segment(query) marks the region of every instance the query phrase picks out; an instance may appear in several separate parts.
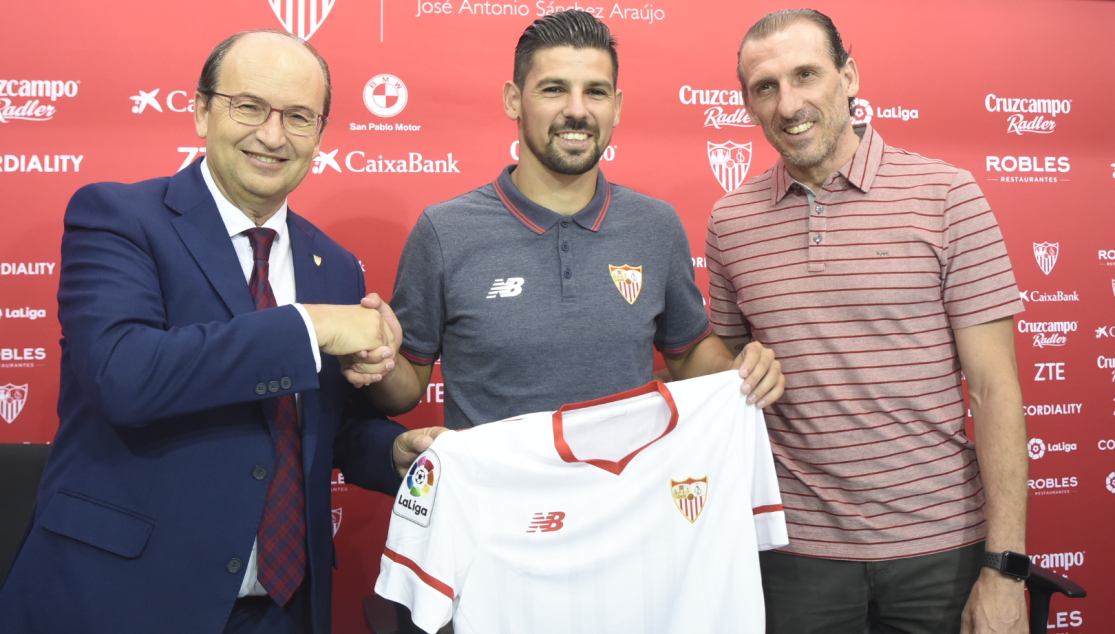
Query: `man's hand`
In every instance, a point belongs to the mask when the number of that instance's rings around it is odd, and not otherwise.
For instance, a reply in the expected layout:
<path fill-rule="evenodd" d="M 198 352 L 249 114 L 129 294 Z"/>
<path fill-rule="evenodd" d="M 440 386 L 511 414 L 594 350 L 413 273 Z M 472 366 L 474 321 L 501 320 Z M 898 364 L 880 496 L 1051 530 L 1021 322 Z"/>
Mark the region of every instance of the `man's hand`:
<path fill-rule="evenodd" d="M 398 477 L 402 478 L 416 458 L 433 444 L 433 440 L 438 436 L 448 431 L 446 427 L 428 427 L 408 431 L 398 436 L 393 444 L 392 455 Z"/>
<path fill-rule="evenodd" d="M 744 381 L 740 391 L 748 395 L 747 402 L 762 408 L 777 401 L 783 394 L 785 386 L 785 378 L 781 370 L 780 362 L 776 360 L 774 351 L 753 340 L 746 345 L 733 362 L 732 369 L 738 368 L 740 376 Z"/>
<path fill-rule="evenodd" d="M 1029 628 L 1026 603 L 1024 593 L 1024 583 L 1007 577 L 996 571 L 985 567 L 973 588 L 963 612 L 961 634 L 1028 634 Z"/>
<path fill-rule="evenodd" d="M 391 334 L 394 342 L 386 348 L 375 350 L 364 350 L 348 355 L 341 356 L 340 360 L 343 376 L 358 388 L 382 381 L 394 368 L 399 348 L 402 343 L 403 335 L 401 325 L 389 305 L 375 293 L 371 293 L 360 302 L 362 307 L 376 310 Z"/>
<path fill-rule="evenodd" d="M 379 309 L 366 307 L 362 305 L 348 305 L 304 304 L 303 307 L 309 315 L 316 331 L 319 346 L 324 353 L 337 356 L 350 355 L 363 351 L 368 351 L 377 355 L 377 358 L 386 359 L 393 357 L 398 345 L 392 328 Z"/>

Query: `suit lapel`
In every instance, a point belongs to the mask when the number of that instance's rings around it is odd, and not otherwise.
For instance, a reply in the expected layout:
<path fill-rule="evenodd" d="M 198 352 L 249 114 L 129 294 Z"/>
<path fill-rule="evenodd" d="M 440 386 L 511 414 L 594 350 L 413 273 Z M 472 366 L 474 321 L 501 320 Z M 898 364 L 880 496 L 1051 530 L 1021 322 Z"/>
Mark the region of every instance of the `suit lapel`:
<path fill-rule="evenodd" d="M 227 230 L 214 201 L 200 173 L 201 161 L 196 161 L 191 166 L 172 177 L 165 200 L 166 205 L 181 215 L 171 220 L 172 225 L 209 281 L 233 315 L 255 311 L 255 306 Z"/>
<path fill-rule="evenodd" d="M 287 223 L 294 265 L 297 302 L 304 304 L 328 303 L 325 279 L 325 264 L 315 246 L 314 238 L 306 222 L 288 209 Z M 318 402 L 319 391 L 302 393 L 302 443 L 304 472 L 308 474 L 313 464 L 320 428 L 320 422 L 315 414 L 321 410 Z"/>

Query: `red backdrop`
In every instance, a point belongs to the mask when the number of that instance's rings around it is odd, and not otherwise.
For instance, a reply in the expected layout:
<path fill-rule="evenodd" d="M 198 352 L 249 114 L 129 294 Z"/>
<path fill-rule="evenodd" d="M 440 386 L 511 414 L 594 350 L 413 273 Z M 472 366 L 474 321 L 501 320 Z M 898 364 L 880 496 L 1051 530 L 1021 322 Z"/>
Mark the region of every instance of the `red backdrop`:
<path fill-rule="evenodd" d="M 488 182 L 514 158 L 516 131 L 500 110 L 501 85 L 511 75 L 513 45 L 528 22 L 564 6 L 544 0 L 494 2 L 398 0 L 271 0 L 162 2 L 43 0 L 5 5 L 5 35 L 0 41 L 0 416 L 0 442 L 50 442 L 56 429 L 59 349 L 55 298 L 63 211 L 70 195 L 84 183 L 106 180 L 131 182 L 174 173 L 203 150 L 191 127 L 193 87 L 208 50 L 236 30 L 282 26 L 308 37 L 332 65 L 334 109 L 318 161 L 290 203 L 363 260 L 369 289 L 389 295 L 403 241 L 422 208 Z M 836 21 L 862 72 L 861 112 L 890 144 L 961 166 L 976 175 L 1003 228 L 1027 311 L 1016 319 L 1019 368 L 1030 430 L 1031 496 L 1028 551 L 1043 565 L 1071 575 L 1091 593 L 1082 601 L 1055 600 L 1050 622 L 1052 632 L 1104 632 L 1115 617 L 1108 575 L 1115 558 L 1108 544 L 1115 512 L 1115 236 L 1110 199 L 1115 192 L 1115 135 L 1109 122 L 1115 3 L 1086 0 L 904 3 L 814 2 Z M 725 191 L 711 167 L 712 145 L 730 144 L 737 175 L 762 173 L 777 157 L 739 105 L 734 69 L 736 47 L 746 28 L 763 14 L 786 6 L 768 0 L 577 1 L 607 21 L 620 43 L 620 86 L 626 93 L 624 116 L 602 165 L 609 179 L 674 203 L 688 229 L 700 286 L 708 284 L 703 261 L 704 228 L 710 206 Z M 336 632 L 366 632 L 360 601 L 375 585 L 390 499 L 347 486 L 338 478 L 333 490 L 339 562 L 334 603 Z M 434 383 L 418 410 L 402 418 L 410 426 L 440 423 L 442 386 Z M 380 159 L 406 162 L 408 172 L 381 172 L 368 165 Z M 409 172 L 426 161 L 441 161 L 441 172 Z"/>

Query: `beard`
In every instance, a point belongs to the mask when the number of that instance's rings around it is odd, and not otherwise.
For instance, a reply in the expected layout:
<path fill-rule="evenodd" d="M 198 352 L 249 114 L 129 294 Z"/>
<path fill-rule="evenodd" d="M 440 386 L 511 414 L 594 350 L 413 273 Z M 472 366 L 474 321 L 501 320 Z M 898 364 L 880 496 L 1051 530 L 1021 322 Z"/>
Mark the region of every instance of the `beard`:
<path fill-rule="evenodd" d="M 841 136 L 848 128 L 851 118 L 846 102 L 842 105 L 834 100 L 821 111 L 808 107 L 803 108 L 790 119 L 780 119 L 776 121 L 761 122 L 761 127 L 768 141 L 779 152 L 785 163 L 801 168 L 813 168 L 826 162 L 836 151 Z M 786 140 L 781 134 L 784 129 L 800 124 L 807 121 L 814 121 L 814 127 L 818 127 L 820 134 L 813 144 L 800 147 Z M 844 100 L 842 95 L 836 94 L 836 100 Z"/>
<path fill-rule="evenodd" d="M 560 124 L 556 123 L 550 126 L 548 133 L 549 140 L 544 147 L 539 147 L 529 133 L 523 135 L 529 149 L 545 167 L 556 173 L 566 175 L 582 175 L 597 165 L 603 153 L 601 148 L 598 128 L 585 120 L 568 119 Z M 555 144 L 557 136 L 564 132 L 589 132 L 593 144 L 584 150 L 562 151 Z"/>

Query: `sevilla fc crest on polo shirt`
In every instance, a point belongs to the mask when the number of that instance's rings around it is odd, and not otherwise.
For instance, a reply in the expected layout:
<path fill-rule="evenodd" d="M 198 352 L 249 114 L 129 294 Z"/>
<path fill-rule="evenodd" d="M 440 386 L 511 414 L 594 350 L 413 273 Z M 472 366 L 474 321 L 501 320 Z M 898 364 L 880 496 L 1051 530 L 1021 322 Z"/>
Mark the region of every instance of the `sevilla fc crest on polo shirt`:
<path fill-rule="evenodd" d="M 675 505 L 685 518 L 692 523 L 696 521 L 706 504 L 709 490 L 708 476 L 700 478 L 690 478 L 683 481 L 676 481 L 671 479 L 671 492 Z"/>
<path fill-rule="evenodd" d="M 609 265 L 610 275 L 617 288 L 629 304 L 634 304 L 640 293 L 643 280 L 643 266 L 634 267 L 626 264 L 622 266 Z"/>

